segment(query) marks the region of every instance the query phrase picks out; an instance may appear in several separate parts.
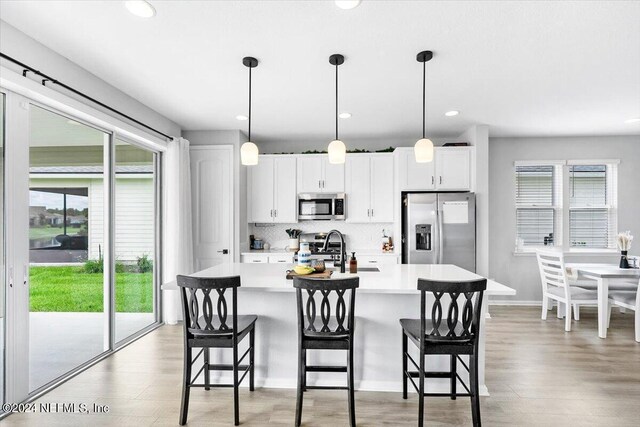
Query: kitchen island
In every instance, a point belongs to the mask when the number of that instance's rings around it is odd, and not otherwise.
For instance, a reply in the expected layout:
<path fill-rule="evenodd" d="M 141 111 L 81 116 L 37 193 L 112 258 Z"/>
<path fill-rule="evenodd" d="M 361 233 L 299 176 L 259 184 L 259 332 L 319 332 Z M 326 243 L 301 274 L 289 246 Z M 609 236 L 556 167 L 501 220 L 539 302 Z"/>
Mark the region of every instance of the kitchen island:
<path fill-rule="evenodd" d="M 400 318 L 419 318 L 420 294 L 417 290 L 417 278 L 437 280 L 459 281 L 479 279 L 480 276 L 453 265 L 392 264 L 359 271 L 360 286 L 357 292 L 355 307 L 356 324 L 355 331 L 354 360 L 356 389 L 361 390 L 388 391 L 401 391 L 402 374 Z M 192 274 L 198 277 L 240 276 L 242 285 L 238 292 L 238 314 L 255 314 L 259 316 L 256 328 L 256 385 L 264 387 L 295 388 L 297 375 L 297 333 L 296 300 L 292 281 L 285 278 L 285 272 L 291 265 L 231 263 L 210 268 Z M 310 351 L 309 364 L 344 364 L 346 360 L 345 352 L 327 351 Z M 308 380 L 309 385 L 344 385 L 346 380 L 344 374 L 317 374 L 309 373 Z M 485 327 L 483 315 L 482 319 L 479 355 L 479 378 L 481 395 L 489 395 L 484 380 Z M 483 307 L 484 314 L 487 310 L 487 298 L 493 295 L 516 295 L 513 289 L 493 281 L 488 281 Z M 448 370 L 449 356 L 427 356 L 428 370 Z M 449 379 L 428 379 L 427 391 L 441 392 L 448 390 Z M 212 350 L 212 363 L 229 362 L 229 355 L 219 350 Z M 178 289 L 174 281 L 162 286 L 163 291 L 174 291 Z M 230 377 L 226 373 L 221 376 L 211 378 L 221 382 L 229 381 Z M 349 273 L 334 272 L 332 278 L 351 277 Z"/>

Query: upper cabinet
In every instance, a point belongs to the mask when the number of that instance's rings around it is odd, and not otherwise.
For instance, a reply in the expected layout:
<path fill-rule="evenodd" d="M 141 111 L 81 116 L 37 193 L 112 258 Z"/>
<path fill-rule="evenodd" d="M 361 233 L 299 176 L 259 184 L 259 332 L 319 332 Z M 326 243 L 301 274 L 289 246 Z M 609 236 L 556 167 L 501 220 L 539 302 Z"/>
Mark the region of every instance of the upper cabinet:
<path fill-rule="evenodd" d="M 259 156 L 259 161 L 257 165 L 248 167 L 248 221 L 260 223 L 292 223 L 297 222 L 296 207 L 297 198 L 296 183 L 296 158 L 292 156 L 267 156 Z"/>
<path fill-rule="evenodd" d="M 297 173 L 297 191 L 300 193 L 337 193 L 345 191 L 345 184 L 344 180 L 345 174 L 345 169 L 343 164 L 331 164 L 328 160 L 328 155 L 301 155 L 297 157 L 298 164 Z"/>
<path fill-rule="evenodd" d="M 440 190 L 466 190 L 470 189 L 470 150 L 466 147 L 445 147 L 436 149 L 435 156 L 435 174 L 436 188 Z"/>
<path fill-rule="evenodd" d="M 416 163 L 412 148 L 397 149 L 397 174 L 401 191 L 424 191 L 455 190 L 466 191 L 470 190 L 470 173 L 471 147 L 435 147 L 434 161 L 427 163 Z"/>
<path fill-rule="evenodd" d="M 394 206 L 393 202 L 394 190 L 394 167 L 393 154 L 347 154 L 345 166 L 345 185 L 347 206 L 346 215 L 346 221 L 355 223 L 378 222 L 394 222 Z"/>

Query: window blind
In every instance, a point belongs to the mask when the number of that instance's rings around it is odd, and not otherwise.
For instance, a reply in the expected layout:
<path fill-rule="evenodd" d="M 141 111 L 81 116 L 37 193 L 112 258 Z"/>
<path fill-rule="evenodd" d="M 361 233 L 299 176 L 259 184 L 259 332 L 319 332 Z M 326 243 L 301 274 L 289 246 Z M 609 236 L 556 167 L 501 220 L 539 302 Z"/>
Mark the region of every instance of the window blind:
<path fill-rule="evenodd" d="M 588 248 L 605 248 L 614 247 L 614 242 L 616 230 L 615 197 L 613 197 L 615 184 L 613 180 L 615 165 L 580 165 L 569 165 L 569 190 L 570 194 L 569 229 L 570 243 L 571 247 Z"/>
<path fill-rule="evenodd" d="M 516 165 L 515 175 L 516 181 L 516 219 L 517 237 L 522 240 L 523 246 L 542 246 L 546 244 L 554 245 L 556 223 L 559 215 L 556 211 L 556 203 L 558 188 L 557 180 L 559 175 L 558 167 L 553 165 Z"/>

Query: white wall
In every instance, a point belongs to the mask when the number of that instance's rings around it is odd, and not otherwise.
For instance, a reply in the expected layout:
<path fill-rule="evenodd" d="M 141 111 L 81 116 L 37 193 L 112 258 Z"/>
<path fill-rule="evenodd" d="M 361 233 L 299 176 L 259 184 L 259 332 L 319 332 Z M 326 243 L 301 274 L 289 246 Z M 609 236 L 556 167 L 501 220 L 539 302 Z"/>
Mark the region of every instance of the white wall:
<path fill-rule="evenodd" d="M 174 136 L 179 136 L 181 131 L 179 125 L 166 118 L 133 98 L 102 80 L 3 21 L 0 20 L 0 50 L 7 55 L 48 75 L 122 112 L 167 134 Z M 21 69 L 11 62 L 4 60 L 0 60 L 1 65 L 17 72 L 22 73 Z M 61 89 L 61 92 L 97 109 L 102 108 Z M 105 113 L 119 117 L 105 110 Z M 32 79 L 32 73 L 28 73 Z"/>
<path fill-rule="evenodd" d="M 604 136 L 600 137 L 515 138 L 491 138 L 489 143 L 490 235 L 490 272 L 489 277 L 517 290 L 517 296 L 501 298 L 519 301 L 541 301 L 541 290 L 535 256 L 514 256 L 516 227 L 515 222 L 515 189 L 514 162 L 518 160 L 593 159 L 620 159 L 618 182 L 618 222 L 619 230 L 631 230 L 636 236 L 640 236 L 640 136 Z M 619 256 L 571 256 L 566 259 L 571 262 L 619 262 Z M 640 255 L 640 244 L 631 249 L 631 254 Z"/>
<path fill-rule="evenodd" d="M 190 141 L 191 145 L 195 146 L 218 145 L 232 145 L 234 148 L 233 175 L 234 179 L 234 210 L 237 214 L 235 218 L 234 231 L 235 246 L 237 249 L 234 254 L 234 261 L 239 262 L 239 251 L 248 249 L 249 245 L 247 214 L 247 167 L 240 164 L 240 146 L 247 141 L 246 135 L 242 132 L 238 130 L 212 130 L 210 131 L 183 131 L 183 137 Z"/>
<path fill-rule="evenodd" d="M 328 133 L 326 141 L 309 140 L 303 138 L 299 141 L 293 142 L 289 141 L 273 142 L 256 142 L 259 148 L 261 154 L 299 153 L 310 150 L 326 151 L 329 143 L 333 139 L 330 133 Z M 348 150 L 359 149 L 365 149 L 372 151 L 383 149 L 390 147 L 412 147 L 420 136 L 416 133 L 416 139 L 392 139 L 386 138 L 350 139 L 344 136 L 342 139 Z M 431 138 L 435 145 L 442 145 L 447 142 L 457 142 L 462 140 L 456 137 L 443 137 L 439 138 Z"/>

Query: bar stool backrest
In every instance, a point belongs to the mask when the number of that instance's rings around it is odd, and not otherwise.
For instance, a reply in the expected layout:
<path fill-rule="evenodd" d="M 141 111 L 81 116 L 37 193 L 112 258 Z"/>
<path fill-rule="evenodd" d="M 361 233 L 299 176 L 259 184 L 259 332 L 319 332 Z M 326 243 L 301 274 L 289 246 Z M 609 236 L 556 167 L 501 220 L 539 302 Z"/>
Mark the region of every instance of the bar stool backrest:
<path fill-rule="evenodd" d="M 214 277 L 210 278 L 185 276 L 177 275 L 177 281 L 180 291 L 185 330 L 189 334 L 200 337 L 217 337 L 233 335 L 237 328 L 237 288 L 241 286 L 240 276 L 224 277 Z M 232 311 L 229 316 L 225 293 L 227 289 L 231 289 L 232 303 Z"/>
<path fill-rule="evenodd" d="M 299 333 L 315 337 L 343 335 L 352 337 L 354 324 L 355 289 L 359 287 L 359 277 L 343 279 L 317 279 L 294 277 L 293 284 L 296 289 Z M 344 300 L 348 292 L 348 303 Z"/>
<path fill-rule="evenodd" d="M 421 292 L 421 335 L 428 341 L 444 341 L 476 343 L 479 330 L 483 294 L 486 289 L 487 279 L 481 279 L 461 282 L 437 281 L 423 279 L 418 279 L 418 288 Z M 431 330 L 427 330 L 426 293 L 430 293 L 436 298 L 431 308 L 431 318 L 432 325 Z M 444 314 L 442 297 L 446 295 L 450 298 L 445 319 Z"/>

